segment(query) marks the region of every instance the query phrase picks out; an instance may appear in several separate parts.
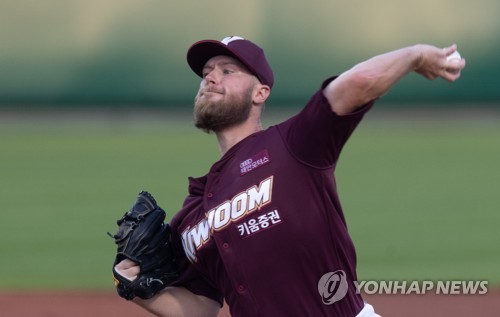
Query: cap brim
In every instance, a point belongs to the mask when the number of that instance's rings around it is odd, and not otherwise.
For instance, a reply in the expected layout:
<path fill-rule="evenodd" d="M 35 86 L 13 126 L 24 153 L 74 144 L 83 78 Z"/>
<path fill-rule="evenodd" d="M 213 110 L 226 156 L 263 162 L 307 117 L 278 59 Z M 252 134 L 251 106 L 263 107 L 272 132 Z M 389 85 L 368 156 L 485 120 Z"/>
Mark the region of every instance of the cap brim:
<path fill-rule="evenodd" d="M 187 53 L 187 59 L 188 63 L 191 68 L 198 76 L 203 77 L 203 69 L 205 65 L 208 60 L 215 56 L 221 55 L 230 56 L 235 58 L 247 67 L 250 71 L 254 73 L 254 71 L 244 60 L 244 59 L 226 45 L 218 41 L 214 40 L 205 40 L 194 43 L 189 49 Z"/>

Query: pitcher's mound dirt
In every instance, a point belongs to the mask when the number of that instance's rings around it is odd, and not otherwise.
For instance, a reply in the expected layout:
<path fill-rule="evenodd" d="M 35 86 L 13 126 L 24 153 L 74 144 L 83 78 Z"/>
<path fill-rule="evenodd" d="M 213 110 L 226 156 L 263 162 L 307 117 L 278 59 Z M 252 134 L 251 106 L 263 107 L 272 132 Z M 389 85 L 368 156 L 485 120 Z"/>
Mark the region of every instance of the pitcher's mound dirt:
<path fill-rule="evenodd" d="M 97 317 L 111 316 L 130 317 L 143 317 L 152 316 L 134 304 L 121 299 L 115 293 L 103 292 L 26 292 L 10 293 L 0 292 L 0 315 L 11 317 Z M 437 295 L 433 294 L 419 295 L 364 295 L 365 300 L 374 306 L 377 312 L 385 317 L 399 316 L 406 317 L 437 316 L 472 317 L 478 316 L 487 317 L 500 316 L 500 290 L 490 290 L 486 295 Z M 218 317 L 226 317 L 230 316 L 226 305 Z"/>

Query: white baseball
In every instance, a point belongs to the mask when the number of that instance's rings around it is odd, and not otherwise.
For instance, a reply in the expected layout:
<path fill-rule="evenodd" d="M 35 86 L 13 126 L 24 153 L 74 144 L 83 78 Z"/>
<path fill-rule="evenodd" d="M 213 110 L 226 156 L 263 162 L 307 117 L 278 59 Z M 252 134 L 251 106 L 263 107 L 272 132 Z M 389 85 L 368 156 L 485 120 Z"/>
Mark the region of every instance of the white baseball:
<path fill-rule="evenodd" d="M 456 51 L 454 52 L 448 56 L 447 57 L 447 61 L 455 61 L 457 62 L 461 60 L 462 59 L 461 56 L 458 51 Z"/>

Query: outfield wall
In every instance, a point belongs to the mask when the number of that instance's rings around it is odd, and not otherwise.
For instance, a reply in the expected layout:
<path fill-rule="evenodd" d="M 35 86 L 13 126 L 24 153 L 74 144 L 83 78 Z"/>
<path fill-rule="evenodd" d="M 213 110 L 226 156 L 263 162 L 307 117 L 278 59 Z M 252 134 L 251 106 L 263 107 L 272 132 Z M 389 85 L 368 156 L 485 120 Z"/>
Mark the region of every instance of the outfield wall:
<path fill-rule="evenodd" d="M 415 74 L 407 77 L 386 96 L 387 101 L 406 102 L 476 102 L 497 105 L 500 99 L 499 63 L 495 62 L 500 48 L 500 21 L 497 17 L 500 7 L 498 0 L 425 0 L 414 2 L 393 0 L 381 1 L 333 1 L 321 0 L 293 2 L 283 0 L 238 2 L 228 1 L 106 0 L 53 0 L 3 1 L 0 5 L 0 39 L 2 46 L 0 57 L 0 105 L 7 106 L 26 104 L 110 104 L 118 106 L 140 104 L 167 106 L 191 102 L 199 82 L 185 63 L 185 51 L 193 41 L 205 38 L 219 39 L 229 35 L 240 35 L 254 40 L 265 48 L 276 73 L 276 82 L 271 101 L 278 105 L 304 102 L 325 77 L 341 72 L 358 62 L 377 54 L 404 46 L 425 42 L 440 46 L 457 42 L 468 63 L 461 80 L 452 85 L 443 81 L 429 82 Z"/>

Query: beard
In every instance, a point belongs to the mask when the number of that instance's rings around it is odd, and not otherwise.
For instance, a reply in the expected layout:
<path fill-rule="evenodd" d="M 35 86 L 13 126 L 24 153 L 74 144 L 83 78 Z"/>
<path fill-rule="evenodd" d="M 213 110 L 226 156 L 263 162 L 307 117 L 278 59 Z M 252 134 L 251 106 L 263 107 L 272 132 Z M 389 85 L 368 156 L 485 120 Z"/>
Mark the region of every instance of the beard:
<path fill-rule="evenodd" d="M 225 129 L 239 124 L 245 122 L 248 118 L 253 104 L 252 101 L 252 95 L 253 87 L 248 87 L 241 95 L 223 95 L 227 98 L 220 100 L 216 100 L 216 101 L 205 98 L 199 99 L 201 98 L 196 97 L 194 103 L 194 112 L 195 126 L 207 133 L 214 132 L 219 132 Z M 206 91 L 210 91 L 210 89 L 206 89 Z"/>

